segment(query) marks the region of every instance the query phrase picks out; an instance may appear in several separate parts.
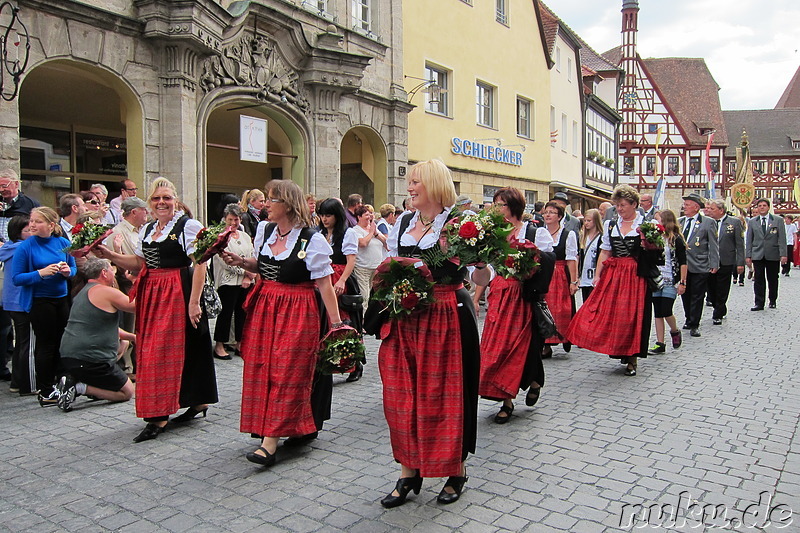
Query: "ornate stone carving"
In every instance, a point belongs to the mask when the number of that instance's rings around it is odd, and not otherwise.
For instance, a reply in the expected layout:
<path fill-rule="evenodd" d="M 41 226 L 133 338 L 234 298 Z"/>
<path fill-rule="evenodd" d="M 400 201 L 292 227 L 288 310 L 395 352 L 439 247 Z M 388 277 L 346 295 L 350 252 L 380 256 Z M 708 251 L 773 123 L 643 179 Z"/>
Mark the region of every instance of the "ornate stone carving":
<path fill-rule="evenodd" d="M 304 113 L 309 111 L 309 103 L 299 87 L 297 72 L 290 68 L 276 50 L 275 44 L 265 37 L 246 34 L 236 41 L 224 47 L 219 55 L 210 56 L 204 60 L 199 81 L 200 85 L 206 93 L 220 87 L 233 85 L 258 88 L 257 97 L 266 101 L 280 102 L 293 105 Z"/>

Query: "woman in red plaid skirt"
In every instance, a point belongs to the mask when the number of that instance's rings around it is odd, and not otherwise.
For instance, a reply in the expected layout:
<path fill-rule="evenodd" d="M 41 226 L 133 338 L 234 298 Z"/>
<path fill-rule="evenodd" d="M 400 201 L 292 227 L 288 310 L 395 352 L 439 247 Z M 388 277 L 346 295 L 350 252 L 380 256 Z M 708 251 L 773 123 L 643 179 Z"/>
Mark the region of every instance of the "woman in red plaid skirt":
<path fill-rule="evenodd" d="M 546 228 L 537 228 L 532 224 L 521 220 L 525 206 L 525 199 L 519 189 L 509 187 L 499 189 L 494 196 L 494 207 L 515 228 L 509 237 L 534 242 L 539 249 L 541 258 L 539 271 L 525 281 L 495 275 L 491 281 L 489 294 L 487 298 L 488 309 L 481 341 L 481 370 L 479 394 L 485 398 L 504 402 L 493 421 L 499 424 L 507 423 L 514 410 L 513 400 L 520 389 L 527 390 L 526 405 L 533 406 L 538 400 L 545 378 L 541 355 L 544 340 L 536 329 L 531 301 L 542 297 L 548 290 L 555 262 L 552 237 Z M 473 281 L 479 285 L 486 285 L 489 279 L 489 269 L 478 269 L 473 275 Z"/>
<path fill-rule="evenodd" d="M 577 263 L 578 251 L 577 234 L 573 231 L 565 230 L 562 221 L 565 215 L 565 210 L 558 202 L 550 201 L 544 206 L 543 213 L 546 228 L 553 239 L 556 258 L 556 264 L 549 288 L 545 299 L 554 319 L 557 330 L 556 335 L 545 340 L 544 357 L 552 356 L 552 345 L 563 343 L 565 351 L 570 351 L 571 345 L 563 334 L 568 328 L 575 313 L 576 307 L 574 295 L 578 291 L 579 279 Z"/>
<path fill-rule="evenodd" d="M 419 493 L 423 477 L 449 476 L 437 499 L 443 505 L 458 500 L 467 480 L 464 460 L 475 449 L 477 418 L 477 395 L 480 359 L 477 323 L 471 299 L 463 285 L 466 269 L 446 260 L 434 260 L 442 255 L 438 247 L 440 231 L 450 217 L 456 194 L 449 169 L 439 159 L 417 163 L 410 169 L 407 188 L 415 211 L 407 213 L 398 219 L 388 238 L 390 256 L 416 257 L 426 261 L 436 283 L 434 287 L 434 303 L 407 317 L 390 320 L 381 327 L 382 342 L 379 353 L 379 368 L 383 384 L 384 411 L 388 423 L 394 459 L 401 464 L 400 478 L 394 490 L 380 502 L 386 508 L 403 505 L 410 490 Z"/>
<path fill-rule="evenodd" d="M 629 185 L 619 185 L 610 199 L 616 204 L 618 218 L 604 223 L 604 228 L 594 280 L 595 289 L 577 313 L 565 335 L 575 345 L 619 359 L 626 367 L 625 376 L 636 376 L 638 358 L 647 356 L 652 311 L 651 306 L 651 292 L 644 277 L 640 277 L 637 259 L 642 252 L 641 238 L 637 231 L 644 218 L 637 210 L 639 199 L 639 193 Z"/>
<path fill-rule="evenodd" d="M 267 203 L 270 223 L 262 222 L 258 226 L 254 243 L 256 257 L 245 258 L 224 251 L 223 259 L 228 263 L 259 274 L 260 279 L 246 301 L 247 319 L 241 350 L 244 365 L 240 431 L 262 437 L 261 446 L 246 455 L 247 460 L 265 466 L 274 464 L 279 437 L 293 437 L 296 443 L 313 439 L 330 409 L 330 376 L 322 378 L 315 373 L 322 318 L 317 291 L 321 295 L 332 329 L 341 326 L 336 297 L 331 281 L 331 248 L 322 235 L 312 228 L 308 206 L 300 188 L 290 180 L 274 180 L 268 184 Z M 315 383 L 315 374 L 327 383 Z"/>
<path fill-rule="evenodd" d="M 195 251 L 192 243 L 203 226 L 179 209 L 176 189 L 168 179 L 160 177 L 154 181 L 148 198 L 155 221 L 145 225 L 140 232 L 140 242 L 134 256 L 118 254 L 101 245 L 99 254 L 125 269 L 140 273 L 130 295 L 136 299 L 137 359 L 136 414 L 148 423 L 133 442 L 155 439 L 163 431 L 171 415 L 181 407 L 188 407 L 185 412 L 171 420 L 175 423 L 189 422 L 199 414 L 206 415 L 208 404 L 218 402 L 216 380 L 208 322 L 200 306 L 200 294 L 205 280 L 206 264 L 200 264 L 191 269 L 190 255 Z"/>

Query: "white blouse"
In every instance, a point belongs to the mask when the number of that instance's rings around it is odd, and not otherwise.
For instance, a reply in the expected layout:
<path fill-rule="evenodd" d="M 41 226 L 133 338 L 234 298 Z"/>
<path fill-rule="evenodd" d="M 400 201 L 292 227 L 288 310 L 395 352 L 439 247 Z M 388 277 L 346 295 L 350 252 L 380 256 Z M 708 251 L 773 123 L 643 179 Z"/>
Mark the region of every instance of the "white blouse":
<path fill-rule="evenodd" d="M 359 250 L 358 241 L 359 237 L 353 228 L 347 228 L 347 229 L 344 235 L 342 246 L 342 252 L 345 256 L 350 255 L 357 255 Z"/>
<path fill-rule="evenodd" d="M 432 247 L 438 242 L 441 230 L 447 221 L 453 206 L 445 207 L 441 214 L 436 216 L 429 231 L 418 242 L 408 232 L 414 228 L 419 217 L 419 210 L 412 213 L 405 213 L 399 217 L 389 234 L 387 242 L 390 256 L 397 256 L 399 246 L 417 246 L 421 249 L 428 249 Z M 403 235 L 399 236 L 399 229 L 401 225 L 401 218 L 411 216 L 410 221 Z"/>
<path fill-rule="evenodd" d="M 576 233 L 573 231 L 569 231 L 566 242 L 566 251 L 565 260 L 577 260 L 578 254 L 578 245 Z M 561 235 L 564 230 L 562 225 L 556 234 L 552 236 L 552 240 L 555 246 L 560 240 Z M 540 229 L 544 229 L 550 233 L 545 227 Z"/>
<path fill-rule="evenodd" d="M 637 230 L 639 226 L 644 220 L 643 215 L 637 213 L 637 215 L 633 222 L 631 230 L 627 234 L 623 235 L 621 233 L 621 218 L 617 220 L 617 224 L 613 228 L 616 232 L 616 236 L 621 237 L 637 236 L 638 234 Z M 612 250 L 609 235 L 609 225 L 613 221 L 609 220 L 604 222 L 602 240 L 601 239 L 600 249 L 608 251 Z"/>
<path fill-rule="evenodd" d="M 157 232 L 155 226 L 145 238 L 145 233 L 149 224 L 143 225 L 139 232 L 139 239 L 135 251 L 136 255 L 143 258 L 142 243 L 163 242 L 171 232 L 175 224 L 180 217 L 184 215 L 184 211 L 177 211 L 172 219 L 166 225 L 157 239 L 153 240 L 153 234 Z M 196 238 L 199 232 L 204 226 L 197 220 L 190 218 L 186 222 L 182 236 L 177 240 L 188 256 L 192 254 L 195 250 L 193 242 Z"/>
<path fill-rule="evenodd" d="M 305 247 L 306 256 L 303 260 L 311 274 L 311 279 L 317 279 L 333 274 L 330 255 L 334 252 L 322 234 L 315 232 Z M 265 241 L 265 229 L 268 223 L 267 221 L 261 221 L 258 226 L 254 240 L 254 258 L 258 258 L 259 253 L 277 260 L 285 260 L 290 256 L 294 248 L 302 228 L 298 226 L 292 229 L 286 237 L 286 250 L 275 256 L 272 252 L 270 246 L 276 242 L 278 237 L 277 226 Z"/>

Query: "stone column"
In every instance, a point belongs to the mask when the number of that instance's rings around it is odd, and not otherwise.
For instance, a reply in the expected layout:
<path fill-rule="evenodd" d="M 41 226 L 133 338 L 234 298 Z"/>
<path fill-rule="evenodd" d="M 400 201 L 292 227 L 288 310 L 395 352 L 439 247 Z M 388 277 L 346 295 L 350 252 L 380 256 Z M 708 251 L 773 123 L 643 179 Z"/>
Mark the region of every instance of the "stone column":
<path fill-rule="evenodd" d="M 18 175 L 20 172 L 19 117 L 18 99 L 7 102 L 3 100 L 0 106 L 0 169 L 12 168 Z"/>

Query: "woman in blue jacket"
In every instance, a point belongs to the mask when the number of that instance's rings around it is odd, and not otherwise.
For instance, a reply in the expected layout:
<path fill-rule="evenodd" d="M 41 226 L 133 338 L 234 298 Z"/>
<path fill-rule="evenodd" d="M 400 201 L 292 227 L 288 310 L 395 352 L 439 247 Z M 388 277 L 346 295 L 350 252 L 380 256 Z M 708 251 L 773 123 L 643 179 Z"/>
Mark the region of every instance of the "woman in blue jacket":
<path fill-rule="evenodd" d="M 61 235 L 58 215 L 52 208 L 39 207 L 32 210 L 29 225 L 31 236 L 20 244 L 14 254 L 11 276 L 14 284 L 20 287 L 20 307 L 29 314 L 36 341 L 34 354 L 36 375 L 36 385 L 39 390 L 39 401 L 42 406 L 57 405 L 58 393 L 55 387 L 59 370 L 59 348 L 62 335 L 67 323 L 69 312 L 68 285 L 67 279 L 76 274 L 75 259 L 64 251 L 71 243 Z"/>

